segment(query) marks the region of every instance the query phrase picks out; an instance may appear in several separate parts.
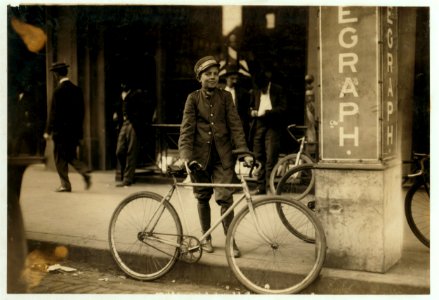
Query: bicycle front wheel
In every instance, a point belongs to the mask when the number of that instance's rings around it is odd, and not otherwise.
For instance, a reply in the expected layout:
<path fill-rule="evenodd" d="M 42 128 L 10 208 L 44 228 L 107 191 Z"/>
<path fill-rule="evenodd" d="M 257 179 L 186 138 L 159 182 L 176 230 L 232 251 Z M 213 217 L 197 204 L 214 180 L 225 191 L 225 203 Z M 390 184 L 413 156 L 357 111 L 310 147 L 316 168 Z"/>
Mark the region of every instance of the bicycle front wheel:
<path fill-rule="evenodd" d="M 300 292 L 317 278 L 322 268 L 326 253 L 326 241 L 322 225 L 313 213 L 301 203 L 281 196 L 265 196 L 253 203 L 254 215 L 248 207 L 240 211 L 234 219 L 228 231 L 226 239 L 226 256 L 230 267 L 239 281 L 250 290 L 256 293 L 279 294 L 290 294 Z M 283 223 L 278 214 L 278 206 L 282 206 L 290 224 L 296 224 L 296 219 L 303 223 L 305 219 L 310 227 L 314 228 L 315 243 L 311 244 L 305 242 L 293 234 Z M 241 257 L 235 258 L 233 254 L 233 242 L 235 242 L 241 253 Z"/>
<path fill-rule="evenodd" d="M 423 182 L 419 180 L 411 187 L 407 193 L 405 200 L 405 213 L 408 224 L 410 228 L 415 235 L 425 246 L 430 247 L 430 206 L 429 189 L 428 185 Z"/>
<path fill-rule="evenodd" d="M 172 205 L 167 201 L 161 201 L 163 197 L 157 194 L 150 192 L 141 192 L 129 196 L 120 203 L 115 210 L 110 221 L 109 232 L 109 244 L 111 253 L 117 264 L 125 274 L 133 278 L 141 280 L 154 280 L 166 274 L 173 266 L 179 256 L 180 251 L 179 245 L 182 238 L 182 227 L 178 216 Z"/>
<path fill-rule="evenodd" d="M 269 184 L 271 192 L 275 194 L 278 185 L 282 177 L 292 168 L 299 165 L 306 164 L 310 164 L 314 162 L 307 154 L 301 153 L 300 157 L 296 166 L 297 153 L 293 153 L 288 155 L 287 155 L 279 160 L 274 167 L 270 175 Z M 314 174 L 312 174 L 311 180 L 314 182 Z"/>

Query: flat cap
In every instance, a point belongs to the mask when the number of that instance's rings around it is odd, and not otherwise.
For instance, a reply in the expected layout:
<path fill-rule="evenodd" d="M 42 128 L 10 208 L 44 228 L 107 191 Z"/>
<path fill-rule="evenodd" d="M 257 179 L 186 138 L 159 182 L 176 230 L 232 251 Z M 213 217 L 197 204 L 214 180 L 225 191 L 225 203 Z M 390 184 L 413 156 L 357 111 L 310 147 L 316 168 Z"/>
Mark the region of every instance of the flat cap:
<path fill-rule="evenodd" d="M 198 79 L 202 72 L 213 66 L 218 66 L 219 68 L 219 64 L 216 60 L 215 57 L 211 56 L 205 56 L 197 61 L 194 67 L 194 71 Z"/>
<path fill-rule="evenodd" d="M 69 65 L 63 62 L 57 62 L 53 63 L 50 69 L 50 71 L 55 71 L 61 69 L 70 67 L 69 66 Z"/>

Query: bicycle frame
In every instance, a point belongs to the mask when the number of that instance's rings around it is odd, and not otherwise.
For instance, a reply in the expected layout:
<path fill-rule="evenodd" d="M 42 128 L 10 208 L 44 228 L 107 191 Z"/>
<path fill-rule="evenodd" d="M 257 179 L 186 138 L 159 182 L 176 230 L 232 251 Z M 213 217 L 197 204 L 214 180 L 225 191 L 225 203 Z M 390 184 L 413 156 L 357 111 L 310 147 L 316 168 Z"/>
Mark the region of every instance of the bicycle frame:
<path fill-rule="evenodd" d="M 213 187 L 236 188 L 243 188 L 244 194 L 236 201 L 222 214 L 220 219 L 211 226 L 199 239 L 201 241 L 205 240 L 228 215 L 245 199 L 248 207 L 252 216 L 252 219 L 255 224 L 256 229 L 258 233 L 267 243 L 271 243 L 270 239 L 264 234 L 260 227 L 258 219 L 253 206 L 253 200 L 248 186 L 242 175 L 241 178 L 241 184 L 211 183 L 178 182 L 174 175 L 173 178 L 173 183 L 167 195 L 161 200 L 160 204 L 163 204 L 164 201 L 171 201 L 174 192 L 177 191 L 179 209 L 183 212 L 182 199 L 179 189 L 179 187 Z M 160 218 L 161 214 L 164 210 L 164 205 L 160 205 L 155 212 L 154 211 L 153 217 L 150 222 L 146 225 L 143 232 L 148 232 L 147 229 L 152 225 L 150 232 L 152 232 Z M 149 236 L 147 237 L 172 246 L 180 247 L 181 244 L 174 243 L 163 239 Z M 184 218 L 185 228 L 190 228 L 187 224 L 186 218 Z M 153 219 L 155 224 L 151 224 Z M 189 249 L 190 251 L 194 249 Z"/>

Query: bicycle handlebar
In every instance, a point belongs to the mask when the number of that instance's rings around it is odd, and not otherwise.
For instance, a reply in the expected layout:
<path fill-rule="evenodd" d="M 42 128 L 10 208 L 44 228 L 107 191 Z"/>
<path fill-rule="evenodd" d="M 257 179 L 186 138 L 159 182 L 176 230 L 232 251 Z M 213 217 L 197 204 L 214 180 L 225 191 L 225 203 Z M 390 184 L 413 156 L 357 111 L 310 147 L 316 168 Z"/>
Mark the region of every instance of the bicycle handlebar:
<path fill-rule="evenodd" d="M 296 128 L 297 129 L 307 130 L 307 126 L 299 126 L 295 124 L 292 124 L 287 126 L 287 131 L 289 134 L 296 142 L 301 143 L 302 140 L 304 140 L 305 135 L 301 138 L 298 139 L 292 132 L 292 129 Z"/>
<path fill-rule="evenodd" d="M 247 155 L 252 157 L 252 163 L 250 167 L 249 176 L 250 177 L 252 177 L 252 173 L 257 164 L 256 159 L 256 157 L 254 153 L 250 151 L 244 150 L 232 150 L 232 153 L 237 156 L 243 156 Z"/>
<path fill-rule="evenodd" d="M 424 164 L 426 160 L 430 158 L 430 155 L 428 154 L 417 153 L 413 153 L 414 159 L 419 161 L 420 166 L 420 170 L 413 174 L 408 174 L 407 177 L 411 178 L 423 175 L 425 172 L 425 166 Z"/>

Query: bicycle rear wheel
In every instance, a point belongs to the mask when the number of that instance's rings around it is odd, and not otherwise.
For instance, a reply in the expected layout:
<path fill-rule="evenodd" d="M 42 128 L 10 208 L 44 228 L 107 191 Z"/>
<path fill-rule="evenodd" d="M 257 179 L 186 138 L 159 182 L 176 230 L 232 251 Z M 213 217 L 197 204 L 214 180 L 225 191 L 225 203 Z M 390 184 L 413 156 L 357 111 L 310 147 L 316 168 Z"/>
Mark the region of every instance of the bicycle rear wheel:
<path fill-rule="evenodd" d="M 279 160 L 274 167 L 270 175 L 270 179 L 269 183 L 271 192 L 275 194 L 278 185 L 281 179 L 288 171 L 296 166 L 297 153 L 293 153 L 287 155 Z M 301 153 L 298 163 L 298 165 L 309 164 L 313 163 L 313 161 L 306 153 Z M 311 174 L 312 186 L 315 179 L 313 174 Z"/>
<path fill-rule="evenodd" d="M 182 238 L 182 227 L 178 216 L 172 205 L 167 201 L 160 202 L 163 197 L 157 194 L 150 192 L 141 192 L 129 196 L 122 201 L 117 207 L 114 212 L 111 219 L 109 229 L 109 244 L 111 253 L 117 264 L 128 276 L 141 280 L 154 280 L 166 274 L 173 266 L 179 256 L 180 250 L 178 246 Z"/>
<path fill-rule="evenodd" d="M 306 205 L 309 209 L 314 210 L 316 201 L 314 186 L 314 164 L 303 164 L 289 170 L 281 179 L 276 190 L 276 194 L 284 196 L 301 202 Z M 280 217 L 286 227 L 294 234 L 298 237 L 307 242 L 313 243 L 315 240 L 313 228 L 307 228 L 307 221 L 302 224 L 297 222 L 294 225 L 289 223 L 289 218 L 285 214 L 280 205 L 278 211 Z"/>
<path fill-rule="evenodd" d="M 317 278 L 322 268 L 326 253 L 326 241 L 322 225 L 312 212 L 299 202 L 280 196 L 266 196 L 253 202 L 255 218 L 248 207 L 240 211 L 234 219 L 228 231 L 226 239 L 226 256 L 230 267 L 239 281 L 250 290 L 256 293 L 279 294 L 290 294 L 300 292 Z M 306 221 L 314 230 L 315 244 L 306 243 L 290 232 L 279 217 L 277 206 L 281 206 L 291 224 L 296 224 L 296 219 L 302 223 Z M 235 258 L 233 254 L 233 240 L 240 250 L 241 254 L 240 258 Z"/>
<path fill-rule="evenodd" d="M 430 247 L 430 209 L 429 186 L 420 180 L 419 180 L 410 188 L 406 195 L 405 202 L 405 213 L 408 224 L 410 228 L 415 235 L 425 246 Z"/>

